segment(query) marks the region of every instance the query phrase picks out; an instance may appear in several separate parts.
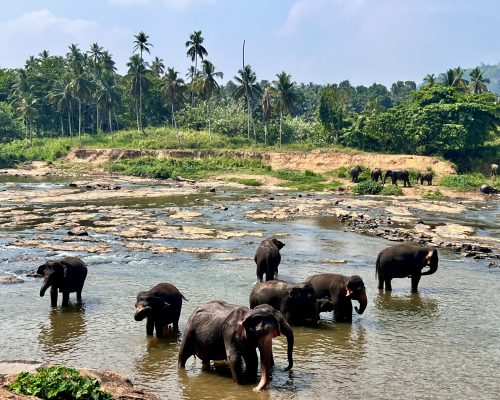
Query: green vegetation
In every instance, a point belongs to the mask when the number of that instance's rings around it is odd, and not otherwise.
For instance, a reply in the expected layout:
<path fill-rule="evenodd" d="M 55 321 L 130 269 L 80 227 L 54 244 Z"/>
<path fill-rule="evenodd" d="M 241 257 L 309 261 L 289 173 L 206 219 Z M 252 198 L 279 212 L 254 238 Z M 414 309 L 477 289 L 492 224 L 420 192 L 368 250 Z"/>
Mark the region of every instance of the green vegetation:
<path fill-rule="evenodd" d="M 262 186 L 262 182 L 259 180 L 251 178 L 239 178 L 234 177 L 226 179 L 226 182 L 232 182 L 237 183 L 248 186 L 253 186 L 255 187 Z"/>
<path fill-rule="evenodd" d="M 379 183 L 369 180 L 368 180 L 361 182 L 356 185 L 352 189 L 354 193 L 364 195 L 375 195 L 381 193 L 381 192 L 383 188 Z"/>
<path fill-rule="evenodd" d="M 112 396 L 101 389 L 99 380 L 81 376 L 79 372 L 75 369 L 56 365 L 48 368 L 42 368 L 37 373 L 33 374 L 26 372 L 20 373 L 17 379 L 8 388 L 15 393 L 35 396 L 42 399 L 71 400 L 111 400 Z"/>
<path fill-rule="evenodd" d="M 387 185 L 389 186 L 384 186 L 380 192 L 381 195 L 392 196 L 399 196 L 403 195 L 403 191 L 402 191 L 401 187 L 394 185 Z"/>
<path fill-rule="evenodd" d="M 439 185 L 462 191 L 476 191 L 482 185 L 486 183 L 492 183 L 492 181 L 480 173 L 470 173 L 472 174 L 456 175 L 451 175 L 445 176 L 439 180 Z"/>
<path fill-rule="evenodd" d="M 422 198 L 429 200 L 442 200 L 446 199 L 446 195 L 445 197 L 439 190 L 435 190 L 433 191 L 429 191 L 423 194 Z"/>
<path fill-rule="evenodd" d="M 280 185 L 281 186 L 305 191 L 310 190 L 322 191 L 324 190 L 333 189 L 340 186 L 340 182 L 334 181 L 328 181 L 326 175 L 315 173 L 309 170 L 303 171 L 285 170 L 273 171 L 272 176 L 288 181 Z"/>
<path fill-rule="evenodd" d="M 37 161 L 53 162 L 57 159 L 66 155 L 74 142 L 67 138 L 59 138 L 57 139 L 34 139 L 32 143 L 28 140 L 18 140 L 4 144 L 0 144 L 0 166 L 4 167 L 21 162 L 39 160 Z"/>

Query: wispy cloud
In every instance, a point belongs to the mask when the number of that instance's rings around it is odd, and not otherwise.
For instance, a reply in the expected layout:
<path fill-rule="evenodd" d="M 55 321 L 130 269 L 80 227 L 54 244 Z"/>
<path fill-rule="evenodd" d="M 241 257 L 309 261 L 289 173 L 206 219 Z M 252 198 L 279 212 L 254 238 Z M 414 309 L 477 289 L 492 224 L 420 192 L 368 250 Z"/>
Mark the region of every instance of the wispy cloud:
<path fill-rule="evenodd" d="M 216 0 L 109 0 L 110 3 L 114 5 L 125 6 L 155 5 L 163 5 L 169 8 L 176 9 L 183 9 L 199 4 L 211 4 L 216 2 Z"/>

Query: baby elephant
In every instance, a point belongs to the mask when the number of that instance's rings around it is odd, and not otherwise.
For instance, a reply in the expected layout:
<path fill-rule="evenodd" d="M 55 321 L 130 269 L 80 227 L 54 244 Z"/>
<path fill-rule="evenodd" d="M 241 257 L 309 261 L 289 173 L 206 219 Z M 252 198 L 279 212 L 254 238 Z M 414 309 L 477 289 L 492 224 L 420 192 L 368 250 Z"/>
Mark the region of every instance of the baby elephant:
<path fill-rule="evenodd" d="M 259 305 L 264 304 L 270 305 L 280 312 L 288 323 L 296 325 L 307 324 L 316 324 L 319 319 L 316 296 L 312 286 L 302 283 L 294 284 L 280 280 L 273 280 L 265 282 L 260 282 L 255 285 L 250 295 L 250 308 L 252 309 Z"/>
<path fill-rule="evenodd" d="M 87 266 L 82 260 L 76 257 L 65 257 L 60 260 L 48 260 L 37 269 L 37 274 L 44 276 L 44 281 L 40 290 L 40 296 L 43 297 L 47 289 L 51 287 L 50 296 L 51 294 L 51 306 L 56 308 L 57 304 L 58 291 L 63 294 L 62 306 L 67 308 L 69 300 L 69 294 L 73 292 L 77 293 L 77 301 L 82 301 L 81 293 L 87 274 Z"/>
<path fill-rule="evenodd" d="M 180 316 L 182 305 L 182 300 L 187 300 L 172 283 L 160 283 L 152 288 L 148 291 L 139 292 L 135 306 L 136 311 L 134 317 L 135 321 L 141 321 L 147 317 L 146 330 L 147 335 L 152 335 L 155 328 L 157 337 L 163 337 L 164 329 L 172 323 L 174 331 L 178 331 L 178 323 Z"/>
<path fill-rule="evenodd" d="M 280 251 L 285 245 L 284 243 L 274 238 L 269 238 L 262 241 L 256 251 L 254 258 L 257 267 L 256 272 L 258 281 L 262 282 L 264 273 L 266 276 L 266 281 L 272 280 L 274 279 L 274 275 L 278 273 L 278 269 L 281 259 Z"/>
<path fill-rule="evenodd" d="M 420 184 L 423 185 L 423 182 L 426 181 L 428 182 L 428 186 L 432 185 L 433 173 L 428 171 L 423 171 L 425 172 L 419 172 L 417 176 L 417 182 L 420 181 Z"/>
<path fill-rule="evenodd" d="M 345 276 L 340 274 L 330 273 L 321 273 L 309 277 L 305 282 L 313 287 L 317 298 L 319 299 L 318 307 L 321 307 L 319 311 L 327 311 L 329 306 L 334 312 L 335 321 L 340 322 L 352 322 L 352 300 L 357 300 L 360 305 L 359 310 L 357 306 L 354 308 L 358 314 L 363 314 L 367 306 L 367 299 L 365 287 L 362 278 L 356 275 L 350 276 Z M 324 299 L 331 300 L 325 302 Z"/>

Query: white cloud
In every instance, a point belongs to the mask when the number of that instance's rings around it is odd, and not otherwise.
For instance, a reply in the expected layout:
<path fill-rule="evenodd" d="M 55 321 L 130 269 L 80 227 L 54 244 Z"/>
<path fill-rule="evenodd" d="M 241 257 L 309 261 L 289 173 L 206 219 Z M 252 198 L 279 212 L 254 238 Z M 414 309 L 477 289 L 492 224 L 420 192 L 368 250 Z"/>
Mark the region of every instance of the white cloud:
<path fill-rule="evenodd" d="M 153 5 L 163 5 L 169 8 L 178 9 L 184 9 L 197 4 L 211 4 L 216 2 L 216 0 L 108 0 L 112 5 L 127 6 L 138 6 L 150 4 Z"/>
<path fill-rule="evenodd" d="M 86 51 L 91 43 L 96 42 L 113 53 L 117 64 L 125 62 L 128 53 L 130 53 L 133 34 L 129 30 L 116 27 L 103 27 L 97 21 L 82 19 L 73 19 L 56 15 L 49 10 L 43 9 L 26 13 L 14 19 L 0 22 L 0 44 L 3 54 L 9 54 L 4 59 L 0 59 L 0 67 L 21 67 L 30 55 L 36 55 L 43 50 L 47 50 L 54 55 L 65 55 L 68 50 L 68 46 L 72 43 L 78 44 L 82 51 Z"/>

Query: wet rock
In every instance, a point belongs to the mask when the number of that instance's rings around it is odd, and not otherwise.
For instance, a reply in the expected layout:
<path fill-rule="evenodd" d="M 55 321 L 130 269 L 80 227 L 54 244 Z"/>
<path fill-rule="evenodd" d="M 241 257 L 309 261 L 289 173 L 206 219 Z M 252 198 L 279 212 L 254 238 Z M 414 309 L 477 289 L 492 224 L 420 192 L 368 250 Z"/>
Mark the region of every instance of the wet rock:
<path fill-rule="evenodd" d="M 26 274 L 27 277 L 35 277 L 40 278 L 44 276 L 38 274 L 37 271 L 37 269 L 29 271 Z"/>
<path fill-rule="evenodd" d="M 499 192 L 499 190 L 489 185 L 485 184 L 483 184 L 480 188 L 480 192 L 481 192 L 485 194 L 494 194 Z"/>
<path fill-rule="evenodd" d="M 210 188 L 209 192 L 214 193 L 216 192 L 216 188 Z"/>
<path fill-rule="evenodd" d="M 0 285 L 5 284 L 13 284 L 22 283 L 25 281 L 15 276 L 6 275 L 8 276 L 0 276 Z"/>
<path fill-rule="evenodd" d="M 500 263 L 494 262 L 490 262 L 488 265 L 489 268 L 500 268 Z"/>
<path fill-rule="evenodd" d="M 76 227 L 67 232 L 68 235 L 71 236 L 88 236 L 88 232 L 82 227 Z"/>

